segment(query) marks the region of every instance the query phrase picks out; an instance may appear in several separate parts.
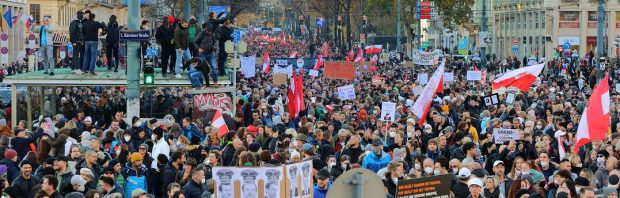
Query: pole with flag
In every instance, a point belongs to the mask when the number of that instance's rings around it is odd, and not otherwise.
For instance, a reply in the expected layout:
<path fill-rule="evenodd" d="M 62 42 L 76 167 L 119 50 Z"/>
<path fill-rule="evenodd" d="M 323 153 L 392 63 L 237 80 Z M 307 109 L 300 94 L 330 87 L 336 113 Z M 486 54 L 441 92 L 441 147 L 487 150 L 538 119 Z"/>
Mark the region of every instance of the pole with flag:
<path fill-rule="evenodd" d="M 319 55 L 317 58 L 317 59 L 316 63 L 313 69 L 316 70 L 318 70 L 323 63 L 322 55 Z"/>
<path fill-rule="evenodd" d="M 513 87 L 518 89 L 524 92 L 528 91 L 529 87 L 536 81 L 537 77 L 543 70 L 545 63 L 539 64 L 521 68 L 506 72 L 506 73 L 492 82 L 492 89 L 497 90 L 503 88 L 508 88 Z"/>
<path fill-rule="evenodd" d="M 363 61 L 364 58 L 363 53 L 363 49 L 360 48 L 354 60 L 355 63 L 359 63 Z"/>
<path fill-rule="evenodd" d="M 229 130 L 227 126 L 224 118 L 222 115 L 221 111 L 218 108 L 215 113 L 212 120 L 211 125 L 213 127 L 218 129 L 218 137 L 220 138 L 225 135 L 229 132 Z"/>
<path fill-rule="evenodd" d="M 424 124 L 426 116 L 430 107 L 434 95 L 438 92 L 443 92 L 443 76 L 445 68 L 445 62 L 442 62 L 430 79 L 429 81 L 423 89 L 420 95 L 415 102 L 411 108 L 413 113 L 417 116 L 419 121 L 418 123 L 421 127 Z"/>
<path fill-rule="evenodd" d="M 270 59 L 269 54 L 266 50 L 265 53 L 263 57 L 262 65 L 263 73 L 268 73 L 270 70 Z"/>
<path fill-rule="evenodd" d="M 606 140 L 606 135 L 609 130 L 611 120 L 610 111 L 610 97 L 608 80 L 609 76 L 607 74 L 594 89 L 592 94 L 589 99 L 588 105 L 581 116 L 576 135 L 575 136 L 575 141 L 574 150 L 576 154 L 580 147 L 594 140 Z"/>

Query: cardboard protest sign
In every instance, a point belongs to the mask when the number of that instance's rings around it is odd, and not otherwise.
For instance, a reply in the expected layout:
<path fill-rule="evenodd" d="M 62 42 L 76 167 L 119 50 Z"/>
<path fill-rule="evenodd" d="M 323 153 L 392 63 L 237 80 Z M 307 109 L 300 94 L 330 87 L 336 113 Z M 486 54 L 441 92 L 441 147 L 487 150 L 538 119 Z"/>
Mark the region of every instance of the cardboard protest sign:
<path fill-rule="evenodd" d="M 398 181 L 396 192 L 396 198 L 408 198 L 410 197 L 421 198 L 450 197 L 451 189 L 451 184 L 452 174 L 443 175 L 404 180 Z"/>
<path fill-rule="evenodd" d="M 482 75 L 481 71 L 467 71 L 467 81 L 480 81 L 482 79 Z"/>
<path fill-rule="evenodd" d="M 444 75 L 444 82 L 453 82 L 454 80 L 454 73 L 452 72 L 445 72 Z"/>
<path fill-rule="evenodd" d="M 356 70 L 355 65 L 353 62 L 338 61 L 326 61 L 325 64 L 324 77 L 328 79 L 335 79 L 350 80 L 354 80 L 355 78 L 355 74 Z"/>
<path fill-rule="evenodd" d="M 427 84 L 429 76 L 428 77 L 428 73 L 419 73 L 417 78 L 420 84 L 422 85 Z"/>
<path fill-rule="evenodd" d="M 279 73 L 277 74 L 273 74 L 273 81 L 274 85 L 283 85 L 287 83 L 288 75 L 286 74 Z"/>
<path fill-rule="evenodd" d="M 381 119 L 379 120 L 385 121 L 394 122 L 395 118 L 396 110 L 396 104 L 391 102 L 384 102 L 382 103 L 381 114 Z"/>
<path fill-rule="evenodd" d="M 519 140 L 518 130 L 516 129 L 510 129 L 494 128 L 493 131 L 493 136 L 495 144 L 502 144 L 506 141 L 517 140 Z"/>
<path fill-rule="evenodd" d="M 346 86 L 338 87 L 338 91 L 339 99 L 342 100 L 346 100 L 355 99 L 356 95 L 355 94 L 355 89 L 353 85 L 348 85 Z"/>

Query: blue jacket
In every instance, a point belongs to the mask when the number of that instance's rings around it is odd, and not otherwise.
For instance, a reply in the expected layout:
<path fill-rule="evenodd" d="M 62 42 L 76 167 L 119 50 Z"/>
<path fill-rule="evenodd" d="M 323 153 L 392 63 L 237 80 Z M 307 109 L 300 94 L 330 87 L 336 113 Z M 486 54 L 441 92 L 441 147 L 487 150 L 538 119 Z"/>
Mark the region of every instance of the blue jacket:
<path fill-rule="evenodd" d="M 377 156 L 374 152 L 369 153 L 371 154 L 365 156 L 362 163 L 362 168 L 365 168 L 371 170 L 376 173 L 381 169 L 387 167 L 387 166 L 391 160 L 391 158 L 386 152 L 382 152 L 381 156 Z"/>
<path fill-rule="evenodd" d="M 204 141 L 205 137 L 205 136 L 201 134 L 199 129 L 193 124 L 191 124 L 186 128 L 182 128 L 182 135 L 186 136 L 188 139 L 189 140 L 191 141 L 192 137 L 198 137 L 200 140 L 200 142 Z"/>
<path fill-rule="evenodd" d="M 325 198 L 329 189 L 331 189 L 332 182 L 329 182 L 326 188 L 327 189 L 320 189 L 318 185 L 315 185 L 314 188 L 314 198 Z"/>
<path fill-rule="evenodd" d="M 147 191 L 147 175 L 147 170 L 146 168 L 143 164 L 137 171 L 135 170 L 131 167 L 125 167 L 121 172 L 121 173 L 125 179 L 126 183 L 125 184 L 126 186 L 122 188 L 125 190 L 124 195 L 125 193 L 125 197 L 131 197 L 131 192 L 137 189 L 141 189 L 145 191 Z"/>

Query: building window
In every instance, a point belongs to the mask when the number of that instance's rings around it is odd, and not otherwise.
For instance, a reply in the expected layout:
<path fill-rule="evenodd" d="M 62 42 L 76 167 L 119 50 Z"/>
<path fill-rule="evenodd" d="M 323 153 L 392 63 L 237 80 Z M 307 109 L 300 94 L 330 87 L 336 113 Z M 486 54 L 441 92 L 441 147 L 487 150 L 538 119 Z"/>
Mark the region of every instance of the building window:
<path fill-rule="evenodd" d="M 34 17 L 32 18 L 36 21 L 34 22 L 39 21 L 39 22 L 41 21 L 40 18 L 41 13 L 40 12 L 40 4 L 31 4 L 30 7 L 30 14 Z"/>

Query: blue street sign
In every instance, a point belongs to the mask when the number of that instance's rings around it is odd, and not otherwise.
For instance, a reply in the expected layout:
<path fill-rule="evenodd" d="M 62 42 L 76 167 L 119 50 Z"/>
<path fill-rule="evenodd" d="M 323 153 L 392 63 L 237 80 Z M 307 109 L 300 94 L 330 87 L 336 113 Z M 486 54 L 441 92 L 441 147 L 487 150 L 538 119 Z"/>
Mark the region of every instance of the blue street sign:
<path fill-rule="evenodd" d="M 325 20 L 321 17 L 317 17 L 316 21 L 316 25 L 319 27 L 322 27 L 324 23 Z"/>
<path fill-rule="evenodd" d="M 147 41 L 150 39 L 151 35 L 150 36 L 151 31 L 149 30 L 137 30 L 133 31 L 127 30 L 123 30 L 121 31 L 120 32 L 120 40 L 127 41 L 127 40 L 140 41 Z"/>
<path fill-rule="evenodd" d="M 513 45 L 512 50 L 512 52 L 516 54 L 517 52 L 518 54 L 519 49 L 520 48 L 516 45 Z"/>
<path fill-rule="evenodd" d="M 570 49 L 570 45 L 571 46 L 569 42 L 565 42 L 563 45 L 563 48 L 566 49 Z"/>
<path fill-rule="evenodd" d="M 234 30 L 234 31 L 231 35 L 233 39 L 232 42 L 236 44 L 239 43 L 239 42 L 241 38 L 241 34 L 239 30 Z"/>

